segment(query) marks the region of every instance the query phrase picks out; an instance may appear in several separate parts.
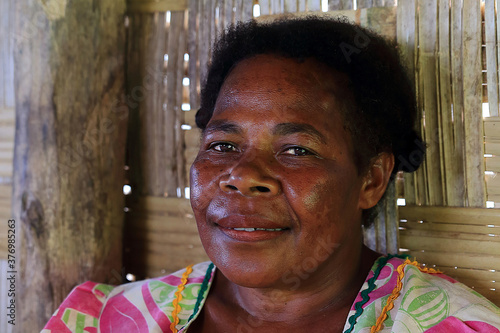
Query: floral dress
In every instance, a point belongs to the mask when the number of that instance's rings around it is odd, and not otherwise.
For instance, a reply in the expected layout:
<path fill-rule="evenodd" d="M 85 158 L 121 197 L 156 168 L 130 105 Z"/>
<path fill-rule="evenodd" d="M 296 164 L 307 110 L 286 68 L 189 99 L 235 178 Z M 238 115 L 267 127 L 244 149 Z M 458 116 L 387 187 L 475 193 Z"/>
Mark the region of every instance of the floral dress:
<path fill-rule="evenodd" d="M 396 256 L 385 256 L 378 259 L 373 266 L 352 306 L 344 327 L 344 333 L 386 332 L 411 333 L 425 332 L 429 333 L 468 332 L 500 333 L 500 309 L 488 300 L 471 289 L 445 275 L 431 269 L 423 268 L 416 262 Z M 204 262 L 187 268 L 167 276 L 116 286 L 87 282 L 75 288 L 54 314 L 41 333 L 109 333 L 114 332 L 141 333 L 164 332 L 188 332 L 190 325 L 200 313 L 209 292 L 216 270 L 212 263 Z M 259 328 L 248 323 L 244 330 L 259 332 Z"/>

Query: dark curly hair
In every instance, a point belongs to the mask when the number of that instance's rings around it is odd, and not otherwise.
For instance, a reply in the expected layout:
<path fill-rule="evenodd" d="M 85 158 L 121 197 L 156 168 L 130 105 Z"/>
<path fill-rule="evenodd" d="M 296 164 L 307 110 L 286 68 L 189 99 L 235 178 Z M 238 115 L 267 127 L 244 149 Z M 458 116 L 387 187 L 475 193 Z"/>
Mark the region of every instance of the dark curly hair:
<path fill-rule="evenodd" d="M 335 70 L 347 75 L 350 89 L 353 97 L 343 101 L 344 105 L 341 111 L 346 127 L 351 133 L 355 151 L 355 161 L 360 173 L 367 169 L 371 159 L 381 152 L 392 152 L 395 157 L 395 165 L 393 175 L 398 171 L 412 172 L 416 170 L 422 162 L 425 148 L 421 138 L 414 128 L 417 115 L 414 88 L 400 59 L 396 45 L 373 32 L 353 24 L 342 18 L 336 19 L 317 16 L 308 16 L 300 18 L 285 18 L 266 23 L 251 21 L 232 26 L 225 31 L 214 45 L 213 54 L 206 81 L 203 85 L 201 93 L 201 107 L 196 115 L 196 123 L 199 128 L 204 129 L 212 116 L 217 98 L 225 79 L 233 68 L 242 60 L 261 54 L 272 54 L 301 61 L 307 58 L 313 58 Z"/>

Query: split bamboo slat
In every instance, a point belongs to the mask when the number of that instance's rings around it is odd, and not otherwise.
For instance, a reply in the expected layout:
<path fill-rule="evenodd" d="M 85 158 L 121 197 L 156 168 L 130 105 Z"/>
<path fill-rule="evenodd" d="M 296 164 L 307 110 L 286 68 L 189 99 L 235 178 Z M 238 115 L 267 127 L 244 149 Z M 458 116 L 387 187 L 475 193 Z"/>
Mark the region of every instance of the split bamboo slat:
<path fill-rule="evenodd" d="M 396 183 L 392 182 L 387 189 L 385 206 L 385 210 L 384 214 L 385 218 L 385 233 L 386 253 L 398 253 L 399 249 L 399 236 L 398 229 L 399 221 L 397 218 L 398 215 L 397 210 L 397 206 Z"/>
<path fill-rule="evenodd" d="M 260 12 L 261 15 L 270 15 L 272 14 L 271 7 L 271 2 L 274 0 L 259 0 Z M 305 0 L 301 0 L 304 4 L 304 11 L 305 9 Z"/>
<path fill-rule="evenodd" d="M 464 206 L 464 201 L 463 199 L 465 190 L 462 182 L 455 181 L 463 176 L 460 172 L 462 164 L 460 160 L 456 160 L 454 141 L 453 122 L 451 94 L 451 78 L 450 39 L 450 2 L 445 0 L 439 0 L 439 38 L 438 43 L 439 47 L 438 54 L 439 68 L 438 72 L 439 88 L 438 92 L 440 101 L 438 112 L 438 118 L 440 122 L 441 135 L 439 141 L 441 145 L 440 150 L 442 151 L 440 161 L 443 184 L 444 197 L 443 204 L 450 206 Z"/>
<path fill-rule="evenodd" d="M 128 231 L 125 241 L 125 264 L 127 268 L 127 273 L 131 273 L 141 278 L 157 276 L 180 269 L 190 264 L 208 260 L 198 235 L 196 224 L 188 199 L 146 196 L 140 198 L 136 201 L 128 200 L 129 210 L 126 216 L 126 227 Z"/>
<path fill-rule="evenodd" d="M 353 1 L 351 0 L 330 0 L 329 3 L 329 9 L 330 11 L 343 10 L 352 10 L 353 8 Z"/>
<path fill-rule="evenodd" d="M 183 87 L 182 83 L 184 76 L 184 58 L 187 48 L 185 33 L 185 11 L 176 11 L 171 13 L 170 25 L 168 32 L 168 41 L 166 49 L 166 53 L 168 57 L 166 72 L 166 84 L 164 92 L 164 102 L 166 106 L 164 130 L 166 136 L 165 155 L 167 161 L 172 161 L 168 169 L 173 171 L 170 176 L 176 177 L 176 181 L 167 183 L 167 193 L 176 193 L 177 197 L 181 196 L 187 184 L 185 170 L 184 151 L 184 139 L 181 126 L 184 122 L 184 113 L 182 109 L 182 91 Z"/>
<path fill-rule="evenodd" d="M 410 75 L 410 80 L 415 83 L 415 60 L 416 44 L 415 40 L 416 30 L 416 0 L 409 0 L 407 1 L 400 2 L 397 8 L 397 42 L 400 48 L 402 57 Z M 417 173 L 404 173 L 404 196 L 408 205 L 417 204 L 417 194 L 418 186 L 416 186 L 416 181 Z M 419 124 L 417 128 L 421 128 Z"/>
<path fill-rule="evenodd" d="M 495 11 L 495 0 L 485 0 L 484 11 L 484 17 L 486 56 L 487 84 L 487 92 L 490 115 L 495 116 L 499 115 L 498 109 L 499 105 L 498 95 L 499 91 L 498 82 L 498 62 L 496 42 L 497 40 L 496 36 Z"/>
<path fill-rule="evenodd" d="M 488 154 L 485 160 L 485 169 L 490 173 L 486 177 L 487 200 L 495 202 L 500 202 L 500 177 L 498 177 L 498 173 L 500 173 L 500 117 L 488 117 L 484 119 L 485 147 L 485 154 Z"/>
<path fill-rule="evenodd" d="M 425 125 L 425 140 L 427 144 L 427 152 L 425 161 L 423 165 L 427 175 L 426 179 L 428 202 L 431 205 L 443 205 L 443 181 L 442 176 L 440 140 L 441 134 L 440 124 L 437 111 L 438 101 L 436 81 L 437 27 L 438 16 L 437 15 L 437 3 L 434 1 L 419 1 L 419 64 L 418 69 L 419 73 L 419 105 L 423 112 L 423 117 Z"/>
<path fill-rule="evenodd" d="M 465 176 L 465 130 L 463 121 L 464 117 L 464 102 L 463 75 L 462 52 L 463 48 L 462 35 L 462 6 L 461 1 L 453 1 L 451 5 L 450 35 L 451 67 L 451 100 L 453 107 L 453 154 L 454 158 L 452 162 L 446 162 L 446 170 L 450 170 L 456 177 L 451 184 L 447 183 L 447 187 L 453 187 L 456 191 L 449 201 L 449 206 L 456 202 L 458 206 L 467 206 L 465 186 L 466 186 Z"/>
<path fill-rule="evenodd" d="M 472 207 L 483 207 L 485 204 L 486 195 L 484 180 L 484 158 L 483 135 L 481 86 L 482 79 L 481 74 L 481 13 L 480 2 L 473 0 L 464 0 L 463 5 L 467 10 L 467 15 L 463 15 L 463 73 L 464 103 L 465 145 L 466 165 L 465 163 L 466 184 L 468 205 Z"/>
<path fill-rule="evenodd" d="M 454 207 L 406 206 L 399 208 L 400 228 L 400 245 L 404 252 L 427 266 L 434 266 L 450 276 L 479 292 L 498 305 L 500 304 L 500 210 L 482 208 Z"/>
<path fill-rule="evenodd" d="M 187 9 L 187 0 L 129 0 L 127 8 L 129 12 L 136 13 L 153 13 L 157 12 L 178 11 L 182 11 Z"/>
<path fill-rule="evenodd" d="M 287 13 L 296 13 L 298 8 L 297 5 L 297 1 L 293 0 L 285 0 L 284 3 L 284 12 Z"/>

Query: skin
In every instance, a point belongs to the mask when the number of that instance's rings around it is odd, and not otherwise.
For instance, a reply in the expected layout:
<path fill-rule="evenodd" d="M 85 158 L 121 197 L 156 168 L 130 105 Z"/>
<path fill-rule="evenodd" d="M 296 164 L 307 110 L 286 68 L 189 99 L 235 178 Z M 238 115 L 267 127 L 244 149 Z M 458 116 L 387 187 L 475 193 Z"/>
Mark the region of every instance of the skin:
<path fill-rule="evenodd" d="M 210 258 L 218 268 L 215 280 L 202 313 L 190 328 L 189 332 L 301 332 L 308 331 L 341 332 L 349 310 L 373 262 L 377 255 L 362 246 L 361 211 L 374 206 L 384 193 L 394 163 L 393 154 L 383 153 L 373 159 L 366 173 L 360 174 L 355 166 L 353 144 L 339 111 L 350 96 L 346 77 L 311 59 L 302 62 L 273 55 L 259 55 L 240 62 L 227 77 L 217 99 L 213 116 L 202 136 L 200 151 L 191 169 L 191 200 L 202 242 Z M 228 229 L 233 227 L 280 228 L 280 231 L 245 232 Z"/>

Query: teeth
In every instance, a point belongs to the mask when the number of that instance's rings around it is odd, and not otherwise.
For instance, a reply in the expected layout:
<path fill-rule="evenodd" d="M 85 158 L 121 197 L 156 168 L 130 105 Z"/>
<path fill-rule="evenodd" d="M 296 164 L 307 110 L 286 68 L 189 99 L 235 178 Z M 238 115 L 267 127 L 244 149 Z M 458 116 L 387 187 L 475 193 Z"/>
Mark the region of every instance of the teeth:
<path fill-rule="evenodd" d="M 281 231 L 285 229 L 278 228 L 274 229 L 258 228 L 232 228 L 233 230 L 240 231 L 245 231 L 249 232 L 258 231 Z"/>

